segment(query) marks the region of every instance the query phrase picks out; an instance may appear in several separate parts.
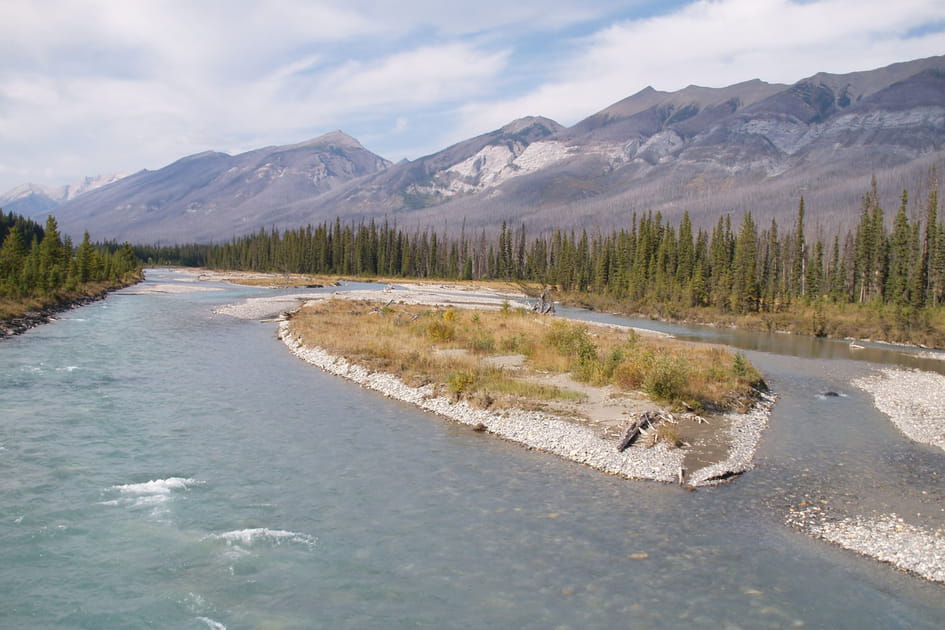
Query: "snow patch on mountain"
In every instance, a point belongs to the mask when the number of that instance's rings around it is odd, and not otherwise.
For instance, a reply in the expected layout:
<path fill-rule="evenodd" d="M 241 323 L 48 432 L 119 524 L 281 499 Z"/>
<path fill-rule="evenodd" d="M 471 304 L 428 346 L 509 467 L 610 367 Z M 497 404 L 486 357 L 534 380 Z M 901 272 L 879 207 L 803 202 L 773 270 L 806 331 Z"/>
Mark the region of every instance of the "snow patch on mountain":
<path fill-rule="evenodd" d="M 84 193 L 99 188 L 117 181 L 125 176 L 124 174 L 111 174 L 84 178 L 75 182 L 61 186 L 52 187 L 28 183 L 17 186 L 0 196 L 0 205 L 5 205 L 32 197 L 44 198 L 57 205 L 73 199 Z"/>

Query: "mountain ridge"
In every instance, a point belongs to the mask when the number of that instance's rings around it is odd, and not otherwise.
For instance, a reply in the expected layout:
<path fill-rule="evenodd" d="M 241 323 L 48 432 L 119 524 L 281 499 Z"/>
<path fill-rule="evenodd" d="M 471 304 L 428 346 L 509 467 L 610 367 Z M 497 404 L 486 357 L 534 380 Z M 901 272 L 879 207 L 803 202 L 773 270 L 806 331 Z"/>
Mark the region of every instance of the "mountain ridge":
<path fill-rule="evenodd" d="M 55 211 L 65 231 L 87 229 L 106 237 L 151 242 L 218 240 L 268 227 L 293 227 L 332 219 L 357 220 L 382 217 L 424 225 L 460 225 L 492 230 L 503 221 L 525 224 L 533 231 L 561 228 L 627 225 L 633 213 L 658 211 L 669 217 L 688 211 L 696 224 L 710 225 L 720 213 L 751 210 L 759 221 L 791 214 L 803 193 L 812 217 L 828 229 L 856 212 L 870 176 L 892 185 L 892 194 L 926 174 L 945 149 L 945 56 L 898 63 L 874 70 L 840 74 L 821 72 L 786 86 L 754 79 L 719 88 L 692 85 L 671 93 L 647 87 L 567 127 L 542 116 L 525 117 L 414 160 L 391 164 L 339 130 L 291 145 L 258 149 L 233 156 L 210 151 L 185 157 L 157 171 L 143 171 L 65 202 Z"/>

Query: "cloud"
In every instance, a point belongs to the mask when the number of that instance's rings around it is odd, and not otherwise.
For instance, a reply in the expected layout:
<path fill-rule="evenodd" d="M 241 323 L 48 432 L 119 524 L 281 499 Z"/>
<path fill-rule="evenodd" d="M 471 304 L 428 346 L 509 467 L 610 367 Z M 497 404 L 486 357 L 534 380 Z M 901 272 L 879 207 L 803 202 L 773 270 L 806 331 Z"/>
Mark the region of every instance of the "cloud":
<path fill-rule="evenodd" d="M 721 87 L 753 78 L 790 83 L 820 71 L 839 73 L 871 69 L 899 61 L 941 54 L 945 49 L 945 34 L 936 30 L 914 38 L 909 33 L 922 25 L 945 21 L 945 5 L 937 0 L 902 0 L 895 3 L 871 0 L 816 0 L 805 3 L 787 0 L 701 0 L 666 15 L 622 21 L 602 29 L 585 38 L 570 42 L 575 52 L 557 68 L 554 78 L 527 92 L 505 100 L 472 102 L 462 110 L 462 121 L 456 136 L 469 135 L 498 127 L 514 117 L 543 114 L 568 125 L 648 86 L 669 91 L 694 83 L 711 87 Z"/>
<path fill-rule="evenodd" d="M 424 0 L 378 3 L 372 0 L 166 0 L 159 2 L 39 0 L 5 3 L 0 36 L 0 192 L 26 180 L 58 185 L 85 175 L 159 167 L 186 154 L 210 149 L 235 151 L 298 141 L 341 127 L 387 158 L 416 157 L 527 115 L 547 115 L 568 125 L 649 85 L 671 91 L 693 82 L 718 87 L 753 77 L 789 83 L 820 70 L 839 72 L 872 68 L 945 51 L 945 36 L 931 25 L 945 23 L 945 9 L 939 1 L 765 0 L 664 1 L 648 0 L 548 0 L 540 4 L 484 0 L 471 4 Z"/>

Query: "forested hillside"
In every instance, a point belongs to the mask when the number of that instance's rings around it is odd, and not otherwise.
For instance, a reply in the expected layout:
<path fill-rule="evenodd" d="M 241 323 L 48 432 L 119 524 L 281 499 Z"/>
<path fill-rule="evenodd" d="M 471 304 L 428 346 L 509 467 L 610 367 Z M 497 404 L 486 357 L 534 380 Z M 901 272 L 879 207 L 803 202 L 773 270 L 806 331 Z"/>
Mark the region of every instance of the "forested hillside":
<path fill-rule="evenodd" d="M 0 213 L 0 312 L 0 321 L 21 316 L 28 312 L 70 303 L 81 298 L 98 295 L 110 289 L 131 283 L 140 278 L 141 268 L 130 245 L 104 244 L 92 244 L 87 232 L 79 245 L 74 248 L 70 239 L 61 237 L 55 217 L 49 216 L 43 228 L 33 221 L 13 214 Z"/>
<path fill-rule="evenodd" d="M 523 228 L 503 227 L 494 238 L 481 233 L 450 238 L 430 230 L 409 232 L 388 223 L 343 224 L 340 220 L 288 231 L 263 231 L 220 245 L 138 250 L 140 255 L 221 269 L 364 276 L 471 280 L 492 279 L 540 283 L 579 302 L 671 317 L 729 321 L 730 316 L 793 314 L 806 318 L 802 327 L 782 317 L 767 317 L 762 325 L 772 328 L 800 329 L 817 334 L 857 334 L 834 328 L 829 319 L 849 305 L 872 309 L 863 315 L 881 327 L 877 337 L 927 342 L 945 302 L 945 227 L 939 217 L 938 187 L 932 185 L 926 199 L 911 205 L 908 191 L 902 191 L 900 206 L 891 214 L 881 207 L 875 184 L 863 197 L 861 214 L 854 230 L 826 241 L 811 238 L 805 225 L 805 203 L 801 197 L 793 226 L 757 225 L 749 212 L 735 226 L 730 215 L 723 215 L 712 230 L 694 230 L 688 214 L 675 226 L 653 212 L 634 217 L 627 228 L 609 232 L 559 231 L 530 239 Z"/>

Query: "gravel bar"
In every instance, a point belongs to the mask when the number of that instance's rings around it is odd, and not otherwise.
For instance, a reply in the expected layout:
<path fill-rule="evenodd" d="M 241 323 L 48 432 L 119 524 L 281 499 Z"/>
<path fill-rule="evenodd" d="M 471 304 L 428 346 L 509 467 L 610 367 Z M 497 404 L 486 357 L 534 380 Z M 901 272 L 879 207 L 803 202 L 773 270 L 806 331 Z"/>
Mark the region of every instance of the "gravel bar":
<path fill-rule="evenodd" d="M 694 486 L 719 484 L 734 475 L 742 473 L 754 467 L 754 453 L 768 423 L 768 419 L 776 399 L 773 394 L 759 393 L 759 399 L 746 414 L 727 414 L 731 419 L 729 433 L 731 444 L 727 459 L 695 471 L 690 475 L 689 483 Z"/>
<path fill-rule="evenodd" d="M 413 388 L 394 375 L 372 371 L 315 347 L 306 347 L 300 339 L 289 330 L 289 321 L 280 322 L 279 336 L 292 353 L 303 360 L 327 372 L 353 381 L 364 387 L 470 426 L 483 425 L 488 432 L 534 449 L 550 453 L 620 477 L 668 482 L 676 481 L 685 456 L 685 451 L 658 444 L 651 448 L 633 447 L 617 453 L 615 440 L 603 438 L 593 429 L 544 413 L 517 409 L 490 411 L 473 408 L 464 401 L 456 402 L 447 397 L 435 395 L 433 385 Z M 747 414 L 737 414 L 732 428 L 733 444 L 729 458 L 723 462 L 695 472 L 689 479 L 690 485 L 713 485 L 751 468 L 754 449 L 766 424 L 773 398 L 768 398 Z"/>
<path fill-rule="evenodd" d="M 932 372 L 887 368 L 883 368 L 875 373 L 852 381 L 852 385 L 872 395 L 877 409 L 888 416 L 892 421 L 906 436 L 914 441 L 935 446 L 945 451 L 945 376 Z"/>
<path fill-rule="evenodd" d="M 945 533 L 941 529 L 934 531 L 909 524 L 896 514 L 884 514 L 870 518 L 860 516 L 845 518 L 830 517 L 818 507 L 811 507 L 790 512 L 785 519 L 787 524 L 814 537 L 836 544 L 842 547 L 893 565 L 903 570 L 914 573 L 926 579 L 945 584 Z"/>

